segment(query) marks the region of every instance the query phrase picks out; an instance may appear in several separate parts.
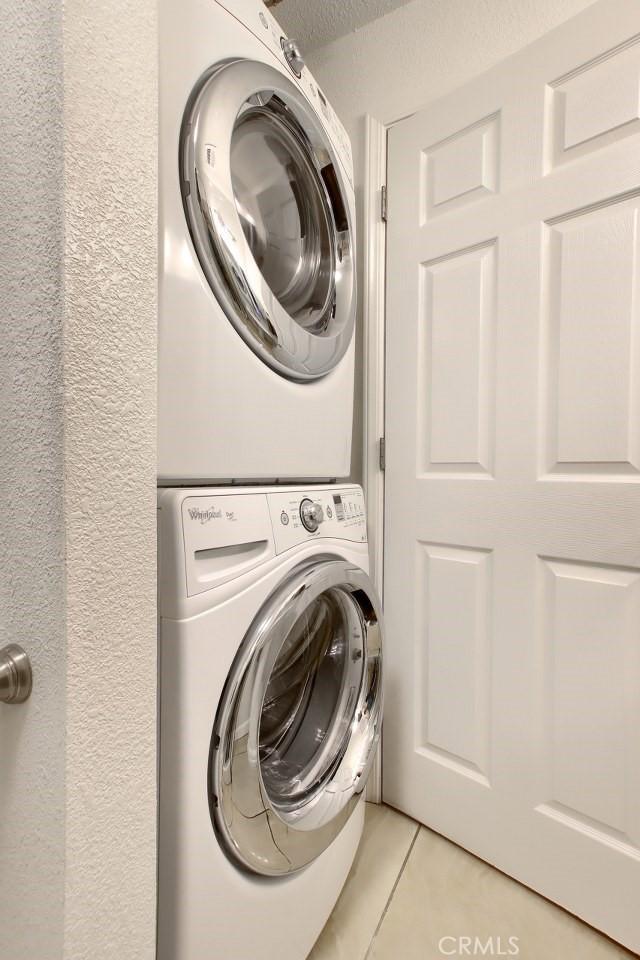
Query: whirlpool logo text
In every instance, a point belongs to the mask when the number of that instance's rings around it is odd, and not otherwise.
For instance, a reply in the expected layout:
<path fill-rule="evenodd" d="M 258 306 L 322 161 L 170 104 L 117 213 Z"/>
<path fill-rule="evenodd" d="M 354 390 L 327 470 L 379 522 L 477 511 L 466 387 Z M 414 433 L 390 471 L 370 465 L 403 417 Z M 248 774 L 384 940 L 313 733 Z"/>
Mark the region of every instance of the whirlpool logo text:
<path fill-rule="evenodd" d="M 188 511 L 191 520 L 198 521 L 202 524 L 208 523 L 209 521 L 222 518 L 222 510 L 211 508 L 204 510 L 197 507 L 195 508 L 189 508 Z"/>

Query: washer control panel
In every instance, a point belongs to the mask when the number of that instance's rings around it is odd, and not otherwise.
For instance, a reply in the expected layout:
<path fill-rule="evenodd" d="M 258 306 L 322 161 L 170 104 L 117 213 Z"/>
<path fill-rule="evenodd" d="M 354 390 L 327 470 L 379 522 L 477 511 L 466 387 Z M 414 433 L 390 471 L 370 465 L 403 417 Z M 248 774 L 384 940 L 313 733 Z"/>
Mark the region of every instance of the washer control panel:
<path fill-rule="evenodd" d="M 267 496 L 274 533 L 276 552 L 280 553 L 299 543 L 318 538 L 344 539 L 362 543 L 367 542 L 366 518 L 364 496 L 361 488 L 353 486 L 316 490 L 272 493 Z"/>
<path fill-rule="evenodd" d="M 361 488 L 351 483 L 304 487 L 260 488 L 161 488 L 158 492 L 159 575 L 162 581 L 161 600 L 163 615 L 175 618 L 181 601 L 217 588 L 271 561 L 278 555 L 294 547 L 316 541 L 326 541 L 326 550 L 331 552 L 332 540 L 367 545 L 367 531 L 364 496 Z M 323 552 L 324 546 L 318 543 L 318 552 Z"/>

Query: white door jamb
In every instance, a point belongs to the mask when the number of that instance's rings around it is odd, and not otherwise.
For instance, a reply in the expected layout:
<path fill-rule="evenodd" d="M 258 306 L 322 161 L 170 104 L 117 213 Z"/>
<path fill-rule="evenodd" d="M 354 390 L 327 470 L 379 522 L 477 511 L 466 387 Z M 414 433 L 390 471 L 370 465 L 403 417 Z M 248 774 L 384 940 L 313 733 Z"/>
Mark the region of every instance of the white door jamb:
<path fill-rule="evenodd" d="M 381 461 L 380 443 L 384 436 L 385 342 L 385 287 L 386 225 L 382 217 L 382 187 L 386 184 L 387 126 L 368 114 L 365 120 L 365 172 L 363 202 L 363 249 L 364 253 L 363 286 L 363 320 L 364 330 L 363 397 L 364 405 L 363 428 L 364 441 L 363 458 L 363 479 L 368 515 L 368 535 L 372 578 L 380 596 L 383 600 L 384 474 Z M 380 803 L 382 784 L 381 755 L 378 751 L 367 789 L 367 800 Z"/>

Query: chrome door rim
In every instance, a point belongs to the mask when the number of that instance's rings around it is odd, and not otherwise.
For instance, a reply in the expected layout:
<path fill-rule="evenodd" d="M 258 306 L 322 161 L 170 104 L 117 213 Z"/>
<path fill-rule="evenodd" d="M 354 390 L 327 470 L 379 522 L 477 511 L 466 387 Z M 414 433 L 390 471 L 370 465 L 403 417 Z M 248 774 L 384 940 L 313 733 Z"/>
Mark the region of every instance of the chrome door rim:
<path fill-rule="evenodd" d="M 266 601 L 249 630 L 236 657 L 219 704 L 212 737 L 209 770 L 210 804 L 213 824 L 227 854 L 241 867 L 266 876 L 286 875 L 306 866 L 328 847 L 350 817 L 364 790 L 379 738 L 382 715 L 382 632 L 379 602 L 369 577 L 357 565 L 326 555 L 299 564 Z M 306 802 L 285 809 L 273 803 L 264 782 L 259 751 L 259 731 L 263 701 L 273 665 L 288 635 L 305 610 L 318 597 L 330 590 L 344 591 L 360 614 L 364 652 L 360 687 L 350 715 L 347 738 L 335 755 L 335 762 Z M 243 722 L 240 707 L 244 699 L 251 703 L 248 724 Z"/>
<path fill-rule="evenodd" d="M 338 233 L 335 222 L 335 290 L 332 319 L 326 330 L 316 333 L 300 325 L 279 302 L 262 275 L 245 236 L 235 198 L 230 160 L 232 136 L 244 105 L 267 109 L 272 96 L 288 118 L 290 129 L 315 170 L 321 190 L 325 190 L 321 168 L 331 163 L 343 198 L 348 197 L 350 189 L 326 132 L 300 90 L 289 78 L 265 63 L 236 59 L 216 66 L 205 74 L 186 109 L 181 132 L 180 173 L 184 207 L 196 253 L 211 288 L 232 324 L 255 353 L 279 374 L 295 380 L 312 380 L 324 376 L 338 364 L 352 340 L 355 318 L 355 273 L 353 257 L 353 228 L 349 203 L 343 199 L 348 227 Z M 328 211 L 332 207 L 327 193 Z"/>

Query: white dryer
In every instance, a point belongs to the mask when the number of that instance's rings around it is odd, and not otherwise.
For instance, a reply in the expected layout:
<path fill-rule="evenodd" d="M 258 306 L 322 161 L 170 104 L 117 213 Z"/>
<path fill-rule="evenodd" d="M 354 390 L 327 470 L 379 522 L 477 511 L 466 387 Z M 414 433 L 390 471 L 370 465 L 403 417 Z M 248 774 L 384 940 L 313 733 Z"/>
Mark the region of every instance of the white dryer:
<path fill-rule="evenodd" d="M 288 40 L 260 0 L 160 0 L 160 181 L 159 394 L 159 477 L 161 485 L 234 480 L 333 479 L 349 475 L 353 400 L 355 289 L 355 215 L 351 147 L 343 127 L 304 64 L 294 42 Z"/>
<path fill-rule="evenodd" d="M 160 717 L 160 782 L 158 960 L 304 960 L 331 911 L 354 858 L 362 830 L 364 789 L 380 732 L 382 701 L 381 620 L 376 593 L 369 579 L 364 498 L 358 486 L 169 490 L 159 491 Z"/>

